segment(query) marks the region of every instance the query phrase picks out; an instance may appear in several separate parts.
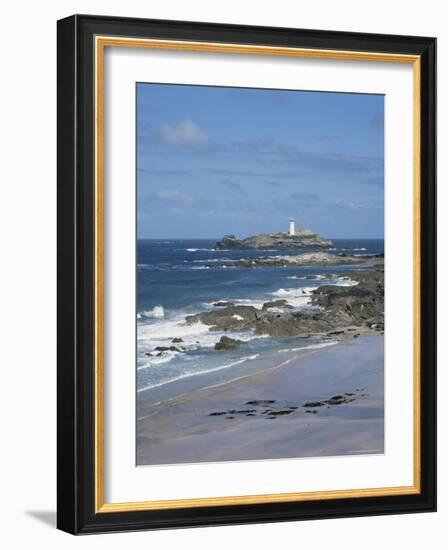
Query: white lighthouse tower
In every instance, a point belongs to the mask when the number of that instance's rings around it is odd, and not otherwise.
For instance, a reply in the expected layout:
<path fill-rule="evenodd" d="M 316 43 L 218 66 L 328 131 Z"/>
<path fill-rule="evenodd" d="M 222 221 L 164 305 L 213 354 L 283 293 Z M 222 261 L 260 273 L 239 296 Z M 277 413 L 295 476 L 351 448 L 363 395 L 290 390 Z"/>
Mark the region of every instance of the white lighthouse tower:
<path fill-rule="evenodd" d="M 290 218 L 289 223 L 289 236 L 294 236 L 295 234 L 295 223 L 293 218 Z"/>

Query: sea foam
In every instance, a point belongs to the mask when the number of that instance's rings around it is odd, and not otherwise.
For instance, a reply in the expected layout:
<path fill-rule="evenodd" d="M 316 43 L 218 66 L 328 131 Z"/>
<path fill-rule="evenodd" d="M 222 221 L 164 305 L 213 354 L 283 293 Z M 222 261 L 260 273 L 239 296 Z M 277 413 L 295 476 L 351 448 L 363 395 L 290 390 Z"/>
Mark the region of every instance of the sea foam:
<path fill-rule="evenodd" d="M 315 349 L 319 349 L 335 345 L 339 343 L 338 339 L 333 341 L 330 341 L 313 344 L 307 346 L 290 348 L 278 350 L 279 353 L 292 352 L 303 351 Z"/>
<path fill-rule="evenodd" d="M 287 288 L 289 289 L 281 288 L 273 292 L 272 291 L 272 296 L 281 299 L 286 299 L 288 303 L 294 307 L 299 308 L 309 305 L 311 301 L 312 292 L 319 287 L 315 286 L 309 286 L 311 287 Z"/>
<path fill-rule="evenodd" d="M 201 375 L 208 374 L 233 367 L 258 358 L 260 354 L 254 354 L 217 367 L 200 370 L 193 371 L 184 373 L 172 378 L 153 384 L 148 385 L 141 388 L 137 390 L 137 394 L 138 393 L 151 389 L 163 386 L 170 383 L 197 376 Z"/>
<path fill-rule="evenodd" d="M 179 313 L 175 318 L 158 320 L 149 324 L 139 324 L 137 328 L 137 336 L 139 356 L 137 369 L 146 368 L 168 362 L 177 357 L 183 360 L 188 358 L 187 352 L 195 351 L 201 349 L 212 349 L 220 338 L 227 333 L 219 331 L 209 331 L 210 327 L 199 321 L 189 324 L 185 322 L 185 313 Z M 234 332 L 231 337 L 247 341 L 262 337 L 249 332 Z M 161 356 L 155 355 L 147 356 L 146 353 L 154 353 L 156 347 L 172 347 L 181 349 L 181 353 L 174 350 L 165 350 Z M 173 342 L 173 338 L 181 341 Z"/>
<path fill-rule="evenodd" d="M 158 305 L 153 308 L 149 310 L 144 311 L 137 313 L 137 317 L 138 319 L 149 318 L 153 318 L 157 319 L 164 318 L 165 316 L 165 311 L 163 307 L 164 306 Z"/>
<path fill-rule="evenodd" d="M 188 249 L 184 249 L 188 252 L 208 251 L 212 251 L 213 252 L 217 251 L 217 249 L 211 248 L 186 248 Z"/>

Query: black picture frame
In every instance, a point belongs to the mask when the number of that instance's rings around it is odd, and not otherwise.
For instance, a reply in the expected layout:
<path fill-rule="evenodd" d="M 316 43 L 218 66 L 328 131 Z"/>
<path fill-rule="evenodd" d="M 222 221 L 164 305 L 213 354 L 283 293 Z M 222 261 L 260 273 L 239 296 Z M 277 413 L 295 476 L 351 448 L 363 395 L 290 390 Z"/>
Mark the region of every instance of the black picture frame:
<path fill-rule="evenodd" d="M 299 520 L 436 511 L 436 156 L 436 38 L 263 27 L 77 15 L 58 21 L 58 170 L 58 385 L 57 416 L 58 420 L 57 527 L 73 534 Z M 95 268 L 95 202 L 94 41 L 96 35 L 284 47 L 414 55 L 420 58 L 421 81 L 420 94 L 421 107 L 420 144 L 421 288 L 420 333 L 421 337 L 420 406 L 420 453 L 421 467 L 420 492 L 416 494 L 360 497 L 337 499 L 152 510 L 119 511 L 98 513 L 95 509 L 95 380 L 94 375 L 95 349 Z"/>

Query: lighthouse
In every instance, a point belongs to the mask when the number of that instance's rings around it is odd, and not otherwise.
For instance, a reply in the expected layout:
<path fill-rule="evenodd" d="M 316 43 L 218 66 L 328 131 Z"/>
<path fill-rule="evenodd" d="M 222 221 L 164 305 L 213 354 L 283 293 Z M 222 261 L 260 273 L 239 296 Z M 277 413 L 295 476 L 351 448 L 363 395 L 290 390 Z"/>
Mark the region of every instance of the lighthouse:
<path fill-rule="evenodd" d="M 289 236 L 294 236 L 295 234 L 295 223 L 293 218 L 290 218 L 289 223 Z"/>

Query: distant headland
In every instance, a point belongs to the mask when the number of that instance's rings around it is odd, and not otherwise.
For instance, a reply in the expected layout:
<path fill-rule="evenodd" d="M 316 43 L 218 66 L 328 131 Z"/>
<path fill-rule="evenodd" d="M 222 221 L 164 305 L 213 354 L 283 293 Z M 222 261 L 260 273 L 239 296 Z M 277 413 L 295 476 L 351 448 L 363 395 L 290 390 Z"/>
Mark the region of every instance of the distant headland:
<path fill-rule="evenodd" d="M 233 234 L 226 235 L 215 244 L 218 249 L 256 249 L 265 250 L 269 249 L 278 250 L 313 247 L 314 248 L 318 247 L 325 248 L 333 246 L 333 243 L 329 240 L 325 239 L 316 233 L 310 230 L 300 228 L 295 230 L 295 221 L 291 218 L 289 222 L 289 230 L 275 233 L 260 234 L 241 239 L 237 239 Z"/>

